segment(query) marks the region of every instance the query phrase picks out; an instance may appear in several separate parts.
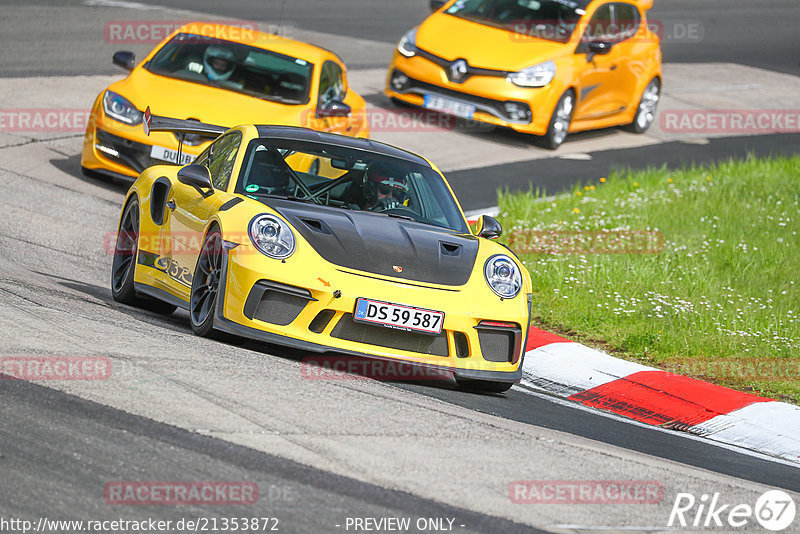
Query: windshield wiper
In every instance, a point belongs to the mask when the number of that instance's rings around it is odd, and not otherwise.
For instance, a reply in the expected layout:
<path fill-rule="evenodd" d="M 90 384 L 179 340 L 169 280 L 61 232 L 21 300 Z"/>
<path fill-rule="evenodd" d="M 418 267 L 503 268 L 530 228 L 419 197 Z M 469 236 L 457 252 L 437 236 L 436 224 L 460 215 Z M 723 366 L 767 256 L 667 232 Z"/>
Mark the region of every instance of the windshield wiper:
<path fill-rule="evenodd" d="M 387 213 L 385 214 L 389 217 L 418 222 L 420 222 L 418 220 L 410 216 L 393 213 Z"/>
<path fill-rule="evenodd" d="M 275 95 L 261 95 L 256 97 L 263 100 L 264 100 L 288 104 L 299 104 L 303 102 L 295 99 L 290 99 Z M 256 96 L 255 94 L 252 96 Z"/>

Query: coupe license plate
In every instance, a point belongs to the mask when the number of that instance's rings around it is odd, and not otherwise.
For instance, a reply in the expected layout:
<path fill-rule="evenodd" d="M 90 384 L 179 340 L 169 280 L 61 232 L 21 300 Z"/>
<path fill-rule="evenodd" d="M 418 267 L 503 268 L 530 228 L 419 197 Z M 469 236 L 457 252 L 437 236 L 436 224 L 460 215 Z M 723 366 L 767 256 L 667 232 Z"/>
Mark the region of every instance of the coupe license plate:
<path fill-rule="evenodd" d="M 391 328 L 430 334 L 440 334 L 442 329 L 444 313 L 437 311 L 359 298 L 356 302 L 354 317 L 356 321 L 376 324 Z"/>
<path fill-rule="evenodd" d="M 425 95 L 423 105 L 425 108 L 446 113 L 460 117 L 470 119 L 473 115 L 476 107 L 456 101 L 434 95 Z"/>
<path fill-rule="evenodd" d="M 181 153 L 181 162 L 178 162 L 178 155 L 177 150 L 167 149 L 169 148 L 154 145 L 151 149 L 151 158 L 157 159 L 181 165 L 186 165 L 192 162 L 195 158 L 193 154 Z"/>

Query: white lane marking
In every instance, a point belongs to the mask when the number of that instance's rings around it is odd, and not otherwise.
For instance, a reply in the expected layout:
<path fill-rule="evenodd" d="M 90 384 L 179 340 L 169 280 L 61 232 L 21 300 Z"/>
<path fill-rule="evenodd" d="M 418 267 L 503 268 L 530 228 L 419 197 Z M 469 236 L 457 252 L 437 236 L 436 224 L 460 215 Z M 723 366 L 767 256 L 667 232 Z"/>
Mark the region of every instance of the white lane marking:
<path fill-rule="evenodd" d="M 544 390 L 532 387 L 526 384 L 513 385 L 512 389 L 556 404 L 628 424 L 655 431 L 717 447 L 748 456 L 798 469 L 798 464 L 787 460 L 723 442 L 709 440 L 705 438 L 691 434 L 663 428 L 623 417 L 610 412 L 607 412 L 556 396 Z M 617 446 L 621 448 L 630 448 Z"/>
<path fill-rule="evenodd" d="M 592 160 L 594 158 L 588 153 L 569 153 L 558 156 L 559 159 L 569 160 L 588 161 Z"/>
<path fill-rule="evenodd" d="M 568 391 L 567 396 L 578 391 L 588 390 L 641 371 L 653 371 L 657 369 L 633 362 L 622 360 L 578 343 L 568 342 L 556 342 L 534 349 L 526 353 L 523 365 L 523 380 L 537 386 L 561 394 Z"/>
<path fill-rule="evenodd" d="M 794 462 L 800 462 L 800 407 L 780 402 L 757 402 L 730 413 L 715 417 L 694 427 L 705 437 L 712 440 L 735 444 L 739 446 L 758 449 Z"/>
<path fill-rule="evenodd" d="M 105 7 L 120 8 L 144 10 L 166 10 L 167 8 L 162 6 L 150 5 L 137 2 L 122 0 L 84 0 L 82 3 L 87 6 L 94 7 Z"/>

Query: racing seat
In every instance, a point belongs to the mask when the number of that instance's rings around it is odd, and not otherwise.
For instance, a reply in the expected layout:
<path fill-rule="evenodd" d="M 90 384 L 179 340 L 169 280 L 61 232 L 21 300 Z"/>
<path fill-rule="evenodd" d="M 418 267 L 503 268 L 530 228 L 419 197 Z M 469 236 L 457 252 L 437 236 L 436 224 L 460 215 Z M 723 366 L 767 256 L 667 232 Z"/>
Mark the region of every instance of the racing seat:
<path fill-rule="evenodd" d="M 245 190 L 252 192 L 256 192 L 279 195 L 290 195 L 290 185 L 292 180 L 290 172 L 282 158 L 278 153 L 264 149 L 259 149 L 254 152 L 253 159 L 245 184 Z M 253 185 L 258 186 L 257 190 L 251 191 Z"/>

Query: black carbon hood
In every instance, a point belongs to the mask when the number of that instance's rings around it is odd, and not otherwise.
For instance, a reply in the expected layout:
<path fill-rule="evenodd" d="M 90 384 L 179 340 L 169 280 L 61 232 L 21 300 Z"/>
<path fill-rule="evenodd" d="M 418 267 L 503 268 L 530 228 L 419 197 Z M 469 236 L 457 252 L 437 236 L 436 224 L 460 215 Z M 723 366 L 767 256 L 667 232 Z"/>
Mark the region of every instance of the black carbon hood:
<path fill-rule="evenodd" d="M 478 239 L 469 235 L 456 234 L 449 230 L 433 226 L 378 214 L 265 198 L 265 203 L 280 213 L 324 259 L 338 266 L 396 278 L 443 285 L 460 286 L 467 282 L 472 271 L 479 247 Z"/>

